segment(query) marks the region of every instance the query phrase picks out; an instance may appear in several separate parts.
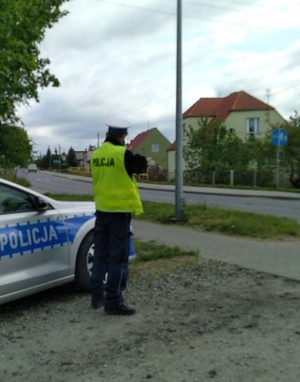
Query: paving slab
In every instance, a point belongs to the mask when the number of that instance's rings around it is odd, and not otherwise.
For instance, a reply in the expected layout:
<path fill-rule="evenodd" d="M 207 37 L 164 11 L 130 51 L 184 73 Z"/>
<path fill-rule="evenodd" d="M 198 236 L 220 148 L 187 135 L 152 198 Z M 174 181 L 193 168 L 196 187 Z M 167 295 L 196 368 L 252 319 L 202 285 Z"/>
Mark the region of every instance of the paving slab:
<path fill-rule="evenodd" d="M 135 237 L 139 239 L 148 241 L 153 240 L 169 246 L 176 246 L 197 251 L 204 258 L 221 261 L 241 266 L 247 268 L 300 281 L 300 240 L 282 241 L 272 241 L 258 240 L 246 238 L 234 237 L 218 234 L 201 232 L 176 225 L 164 225 L 141 221 L 133 220 L 132 224 Z"/>

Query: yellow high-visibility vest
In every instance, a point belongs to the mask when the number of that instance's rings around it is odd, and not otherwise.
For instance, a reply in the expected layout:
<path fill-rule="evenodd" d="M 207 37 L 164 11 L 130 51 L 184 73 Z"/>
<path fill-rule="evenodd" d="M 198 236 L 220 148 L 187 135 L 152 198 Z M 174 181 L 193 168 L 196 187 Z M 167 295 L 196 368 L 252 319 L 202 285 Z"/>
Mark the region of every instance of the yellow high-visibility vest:
<path fill-rule="evenodd" d="M 94 198 L 97 210 L 107 212 L 128 212 L 137 215 L 142 213 L 143 209 L 139 194 L 138 188 L 136 183 L 136 179 L 129 176 L 126 170 L 124 161 L 125 149 L 123 146 L 116 146 L 109 142 L 104 142 L 100 147 L 93 152 L 91 159 L 91 171 L 93 183 L 93 190 Z"/>

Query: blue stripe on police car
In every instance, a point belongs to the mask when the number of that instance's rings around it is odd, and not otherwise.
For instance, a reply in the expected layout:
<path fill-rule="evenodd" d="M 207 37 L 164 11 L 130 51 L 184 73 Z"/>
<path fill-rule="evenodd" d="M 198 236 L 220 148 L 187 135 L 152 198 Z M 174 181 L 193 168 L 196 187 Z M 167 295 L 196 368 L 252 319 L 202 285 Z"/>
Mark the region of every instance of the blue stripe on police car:
<path fill-rule="evenodd" d="M 77 233 L 82 225 L 87 221 L 93 218 L 93 215 L 86 215 L 78 216 L 74 216 L 56 220 L 50 219 L 44 221 L 28 222 L 23 224 L 7 225 L 0 227 L 0 261 L 3 256 L 23 255 L 26 253 L 33 253 L 39 251 L 43 251 L 47 249 L 65 245 L 69 243 L 73 243 Z"/>

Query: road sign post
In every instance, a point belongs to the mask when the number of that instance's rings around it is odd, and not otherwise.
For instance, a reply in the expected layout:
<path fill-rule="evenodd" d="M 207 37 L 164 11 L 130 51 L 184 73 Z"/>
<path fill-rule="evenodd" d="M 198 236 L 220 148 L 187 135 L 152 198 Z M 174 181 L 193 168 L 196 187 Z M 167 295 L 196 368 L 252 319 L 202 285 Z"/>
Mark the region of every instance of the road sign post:
<path fill-rule="evenodd" d="M 279 171 L 280 161 L 279 152 L 279 148 L 283 146 L 287 143 L 288 137 L 287 133 L 284 129 L 280 128 L 277 128 L 272 131 L 271 137 L 271 141 L 276 147 L 276 187 L 278 190 L 279 186 Z"/>

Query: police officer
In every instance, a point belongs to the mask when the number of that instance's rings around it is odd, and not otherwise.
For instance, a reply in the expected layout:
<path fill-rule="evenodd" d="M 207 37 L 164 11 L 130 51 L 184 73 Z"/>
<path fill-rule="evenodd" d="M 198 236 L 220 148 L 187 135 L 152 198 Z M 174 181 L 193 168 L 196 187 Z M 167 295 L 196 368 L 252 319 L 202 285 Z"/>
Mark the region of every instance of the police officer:
<path fill-rule="evenodd" d="M 125 148 L 125 138 L 130 124 L 123 121 L 113 121 L 107 123 L 108 129 L 105 142 L 93 152 L 91 159 L 91 170 L 93 185 L 93 191 L 96 208 L 96 218 L 94 234 L 95 249 L 91 280 L 92 308 L 98 308 L 104 305 L 104 309 L 107 314 L 120 315 L 131 315 L 135 313 L 135 309 L 127 305 L 124 300 L 122 294 L 126 287 L 128 275 L 128 263 L 130 244 L 130 223 L 132 214 L 141 214 L 143 210 L 134 174 L 144 173 L 147 169 L 147 161 L 145 157 L 138 154 L 134 154 L 129 150 Z M 106 285 L 103 283 L 107 273 Z"/>

